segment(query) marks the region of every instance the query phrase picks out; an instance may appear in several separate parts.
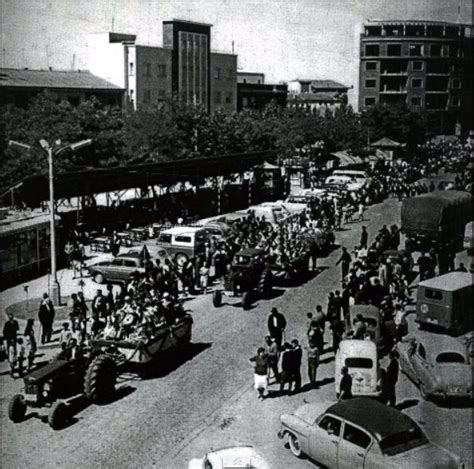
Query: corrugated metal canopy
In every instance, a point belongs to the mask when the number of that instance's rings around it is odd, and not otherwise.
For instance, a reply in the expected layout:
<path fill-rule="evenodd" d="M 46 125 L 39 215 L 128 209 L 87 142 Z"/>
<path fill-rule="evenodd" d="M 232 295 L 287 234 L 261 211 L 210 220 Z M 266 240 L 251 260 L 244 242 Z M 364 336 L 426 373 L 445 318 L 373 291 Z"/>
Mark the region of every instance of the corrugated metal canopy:
<path fill-rule="evenodd" d="M 145 187 L 155 185 L 169 186 L 181 182 L 202 182 L 203 178 L 221 176 L 242 173 L 265 161 L 276 157 L 277 152 L 273 150 L 258 152 L 233 154 L 207 158 L 198 158 L 156 163 L 142 164 L 138 165 L 95 169 L 62 173 L 55 176 L 55 195 L 57 199 L 82 196 L 127 189 Z M 16 202 L 22 200 L 28 205 L 35 205 L 49 198 L 48 176 L 36 175 L 26 178 L 18 185 L 14 192 Z"/>

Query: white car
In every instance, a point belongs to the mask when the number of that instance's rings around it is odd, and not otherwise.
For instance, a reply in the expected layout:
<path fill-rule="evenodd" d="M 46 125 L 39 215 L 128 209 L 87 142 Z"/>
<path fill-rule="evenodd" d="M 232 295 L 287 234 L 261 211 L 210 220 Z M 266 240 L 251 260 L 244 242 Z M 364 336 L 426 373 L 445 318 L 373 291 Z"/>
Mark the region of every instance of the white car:
<path fill-rule="evenodd" d="M 290 195 L 286 200 L 282 201 L 276 201 L 280 204 L 293 214 L 298 214 L 303 212 L 307 208 L 309 203 L 311 199 L 303 195 Z"/>
<path fill-rule="evenodd" d="M 221 449 L 207 453 L 203 458 L 194 458 L 189 462 L 188 469 L 242 469 L 246 468 L 259 469 L 270 469 L 270 465 L 264 460 L 262 456 L 258 454 L 252 446 L 235 446 Z"/>

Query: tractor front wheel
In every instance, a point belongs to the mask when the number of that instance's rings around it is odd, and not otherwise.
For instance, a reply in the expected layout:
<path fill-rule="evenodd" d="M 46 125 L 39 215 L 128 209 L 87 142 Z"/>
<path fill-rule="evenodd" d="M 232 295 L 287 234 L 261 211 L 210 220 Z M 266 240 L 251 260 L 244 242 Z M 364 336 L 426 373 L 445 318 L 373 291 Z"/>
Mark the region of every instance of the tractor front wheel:
<path fill-rule="evenodd" d="M 110 400 L 115 392 L 115 388 L 117 377 L 117 368 L 114 359 L 109 356 L 101 354 L 94 358 L 90 364 L 86 372 L 84 384 L 84 391 L 86 396 L 92 403 L 99 404 L 103 404 Z"/>
<path fill-rule="evenodd" d="M 52 406 L 50 411 L 48 415 L 48 423 L 53 430 L 58 430 L 64 427 L 70 417 L 67 405 L 61 401 L 56 401 Z"/>
<path fill-rule="evenodd" d="M 241 302 L 244 310 L 249 310 L 252 302 L 251 292 L 249 291 L 243 293 Z"/>
<path fill-rule="evenodd" d="M 214 307 L 220 307 L 222 304 L 222 292 L 219 290 L 217 290 L 213 292 L 213 297 L 212 299 Z"/>
<path fill-rule="evenodd" d="M 8 407 L 8 414 L 11 421 L 17 423 L 23 420 L 25 416 L 26 412 L 27 406 L 25 402 L 24 396 L 20 394 L 15 394 L 11 400 Z"/>
<path fill-rule="evenodd" d="M 264 299 L 268 298 L 270 296 L 272 289 L 272 274 L 270 270 L 269 269 L 265 269 L 262 273 L 259 280 L 258 287 L 258 292 L 260 297 Z"/>

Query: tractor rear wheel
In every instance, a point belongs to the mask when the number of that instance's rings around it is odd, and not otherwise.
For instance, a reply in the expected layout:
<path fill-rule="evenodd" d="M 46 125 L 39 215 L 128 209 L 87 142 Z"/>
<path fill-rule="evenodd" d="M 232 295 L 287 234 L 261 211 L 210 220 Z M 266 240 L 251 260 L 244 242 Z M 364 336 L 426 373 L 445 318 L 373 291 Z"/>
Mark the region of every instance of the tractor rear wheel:
<path fill-rule="evenodd" d="M 53 430 L 59 430 L 65 426 L 70 416 L 67 405 L 61 401 L 56 401 L 52 406 L 50 411 L 48 415 L 48 423 Z"/>
<path fill-rule="evenodd" d="M 260 297 L 264 299 L 268 298 L 270 296 L 272 289 L 272 275 L 270 270 L 268 269 L 264 269 L 266 270 L 263 270 L 259 279 L 258 288 L 258 292 Z"/>
<path fill-rule="evenodd" d="M 84 391 L 86 396 L 92 403 L 99 404 L 106 403 L 114 395 L 117 376 L 117 369 L 115 361 L 109 356 L 101 354 L 94 358 L 90 364 L 86 372 L 84 384 Z"/>
<path fill-rule="evenodd" d="M 26 412 L 27 406 L 24 399 L 24 396 L 20 394 L 15 394 L 9 403 L 8 409 L 8 413 L 10 420 L 16 423 L 20 422 L 24 419 Z"/>
<path fill-rule="evenodd" d="M 217 290 L 213 292 L 213 297 L 212 299 L 214 307 L 220 307 L 222 304 L 222 292 L 219 290 Z"/>

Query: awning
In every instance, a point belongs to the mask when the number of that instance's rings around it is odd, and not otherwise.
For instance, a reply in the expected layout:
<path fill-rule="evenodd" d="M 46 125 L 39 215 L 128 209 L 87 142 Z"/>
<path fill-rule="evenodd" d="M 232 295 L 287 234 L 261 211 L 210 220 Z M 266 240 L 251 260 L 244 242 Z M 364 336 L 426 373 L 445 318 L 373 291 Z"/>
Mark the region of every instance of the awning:
<path fill-rule="evenodd" d="M 402 148 L 406 145 L 393 140 L 387 137 L 383 137 L 377 141 L 369 145 L 372 147 L 377 148 L 395 149 L 398 148 Z"/>
<path fill-rule="evenodd" d="M 340 152 L 331 153 L 331 155 L 336 157 L 339 161 L 339 165 L 341 166 L 345 166 L 361 164 L 363 163 L 363 161 L 360 157 L 352 155 L 345 151 L 338 151 Z"/>

